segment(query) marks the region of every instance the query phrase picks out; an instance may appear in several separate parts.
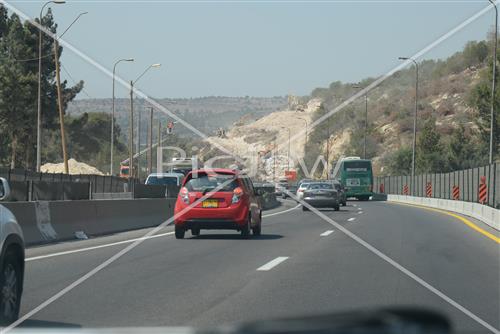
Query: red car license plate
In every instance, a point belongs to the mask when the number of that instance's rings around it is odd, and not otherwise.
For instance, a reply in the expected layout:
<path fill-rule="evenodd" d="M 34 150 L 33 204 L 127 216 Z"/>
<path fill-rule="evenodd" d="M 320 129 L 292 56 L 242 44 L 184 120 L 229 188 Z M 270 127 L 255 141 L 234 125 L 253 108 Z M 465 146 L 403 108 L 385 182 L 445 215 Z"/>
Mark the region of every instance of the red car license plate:
<path fill-rule="evenodd" d="M 217 208 L 218 206 L 218 200 L 214 199 L 207 199 L 202 202 L 202 207 L 205 208 Z"/>

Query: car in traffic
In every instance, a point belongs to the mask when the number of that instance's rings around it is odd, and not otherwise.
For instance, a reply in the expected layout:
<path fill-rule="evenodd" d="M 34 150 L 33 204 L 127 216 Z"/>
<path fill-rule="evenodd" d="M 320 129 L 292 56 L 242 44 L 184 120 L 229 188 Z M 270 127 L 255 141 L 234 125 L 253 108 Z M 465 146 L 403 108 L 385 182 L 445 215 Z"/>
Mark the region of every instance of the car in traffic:
<path fill-rule="evenodd" d="M 184 174 L 180 173 L 153 173 L 147 176 L 145 183 L 147 185 L 175 185 L 180 186 L 184 177 Z"/>
<path fill-rule="evenodd" d="M 175 235 L 178 240 L 184 238 L 186 231 L 190 230 L 193 236 L 199 236 L 201 229 L 213 230 L 226 229 L 239 231 L 244 238 L 249 237 L 251 231 L 256 236 L 261 235 L 262 215 L 262 209 L 259 197 L 261 193 L 254 188 L 250 178 L 237 170 L 229 169 L 201 169 L 189 173 L 184 180 L 176 201 L 174 212 Z"/>
<path fill-rule="evenodd" d="M 347 200 L 346 190 L 345 189 L 341 182 L 337 180 L 333 180 L 331 181 L 336 191 L 337 189 L 339 199 L 339 203 L 343 206 L 346 206 Z"/>
<path fill-rule="evenodd" d="M 283 193 L 287 186 L 287 184 L 279 183 L 278 182 L 275 186 L 275 195 L 278 196 L 282 196 Z"/>
<path fill-rule="evenodd" d="M 13 322 L 18 319 L 20 308 L 24 277 L 24 266 L 25 254 L 23 233 L 13 213 L 4 206 L 0 204 L 0 247 L 1 251 L 0 256 L 0 326 L 5 326 Z M 0 201 L 6 200 L 10 194 L 10 188 L 6 178 L 0 178 Z"/>
<path fill-rule="evenodd" d="M 314 183 L 309 183 L 307 188 L 303 191 L 303 201 L 311 206 L 321 208 L 332 208 L 336 211 L 339 211 L 340 207 L 338 193 L 331 182 L 316 182 Z M 304 205 L 302 207 L 303 211 L 307 211 L 310 209 Z"/>
<path fill-rule="evenodd" d="M 292 196 L 288 195 L 291 193 L 291 194 L 295 195 L 298 189 L 296 185 L 289 185 L 287 189 L 285 189 L 287 190 L 282 192 L 282 199 L 285 199 Z"/>
<path fill-rule="evenodd" d="M 303 183 L 307 183 L 314 182 L 314 180 L 312 179 L 305 178 L 300 180 L 297 183 L 297 187 L 301 187 L 299 186 Z"/>
<path fill-rule="evenodd" d="M 274 194 L 277 196 L 281 196 L 283 193 L 283 188 L 284 188 L 282 184 L 278 183 L 276 183 L 276 185 L 274 187 Z"/>
<path fill-rule="evenodd" d="M 302 182 L 298 187 L 296 193 L 297 200 L 301 200 L 303 199 L 304 191 L 306 190 L 310 183 L 308 182 Z"/>

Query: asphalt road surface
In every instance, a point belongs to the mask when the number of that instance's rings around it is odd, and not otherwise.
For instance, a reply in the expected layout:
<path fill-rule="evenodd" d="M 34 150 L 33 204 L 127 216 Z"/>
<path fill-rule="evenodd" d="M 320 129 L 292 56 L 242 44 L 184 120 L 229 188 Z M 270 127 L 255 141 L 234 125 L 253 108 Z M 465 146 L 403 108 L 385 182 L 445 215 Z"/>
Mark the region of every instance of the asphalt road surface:
<path fill-rule="evenodd" d="M 201 236 L 178 240 L 172 235 L 172 226 L 162 230 L 163 235 L 146 240 L 131 251 L 24 322 L 21 326 L 92 327 L 151 326 L 183 326 L 210 327 L 223 324 L 287 316 L 307 315 L 377 307 L 404 305 L 425 307 L 444 312 L 451 320 L 457 332 L 476 333 L 488 332 L 485 328 L 344 234 L 312 212 L 304 212 L 288 199 L 281 208 L 266 212 L 262 236 L 245 240 L 233 231 L 202 231 Z M 500 264 L 499 244 L 448 215 L 411 206 L 380 202 L 352 202 L 338 212 L 326 210 L 322 212 L 496 328 L 500 328 Z M 140 237 L 147 229 L 82 241 L 32 248 L 27 251 L 26 274 L 21 314 L 28 312 L 131 243 L 130 239 Z M 476 224 L 491 233 L 498 234 L 480 223 L 472 220 Z"/>

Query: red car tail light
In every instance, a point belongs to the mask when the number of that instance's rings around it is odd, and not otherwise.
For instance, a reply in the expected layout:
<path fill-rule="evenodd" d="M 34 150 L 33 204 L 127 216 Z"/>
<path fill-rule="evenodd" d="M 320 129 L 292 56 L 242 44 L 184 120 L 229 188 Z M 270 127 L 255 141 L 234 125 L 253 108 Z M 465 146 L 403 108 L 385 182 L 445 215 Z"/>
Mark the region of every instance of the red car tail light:
<path fill-rule="evenodd" d="M 243 190 L 239 187 L 236 187 L 233 192 L 232 200 L 232 204 L 238 203 L 240 199 L 243 194 Z"/>
<path fill-rule="evenodd" d="M 181 199 L 185 204 L 190 204 L 189 193 L 186 187 L 184 187 L 180 190 L 179 195 Z"/>

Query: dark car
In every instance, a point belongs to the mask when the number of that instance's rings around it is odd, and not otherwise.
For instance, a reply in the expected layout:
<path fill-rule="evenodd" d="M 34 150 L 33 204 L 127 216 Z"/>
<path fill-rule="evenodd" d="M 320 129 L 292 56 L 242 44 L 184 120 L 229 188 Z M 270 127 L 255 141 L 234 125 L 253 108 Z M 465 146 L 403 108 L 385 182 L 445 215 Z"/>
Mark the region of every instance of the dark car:
<path fill-rule="evenodd" d="M 296 194 L 298 187 L 295 185 L 290 185 L 287 189 L 286 187 L 286 191 L 283 191 L 282 194 L 282 198 L 285 199 L 289 197 L 292 197 L 287 193 L 290 193 L 294 195 Z"/>
<path fill-rule="evenodd" d="M 337 212 L 340 208 L 338 193 L 331 182 L 316 182 L 314 183 L 310 183 L 304 191 L 303 200 L 310 205 L 314 207 L 323 208 L 334 208 Z M 302 207 L 303 211 L 308 211 L 309 209 L 303 205 Z"/>
<path fill-rule="evenodd" d="M 332 183 L 335 189 L 338 192 L 339 202 L 342 206 L 346 206 L 346 204 L 347 198 L 345 189 L 343 185 L 337 180 L 333 180 Z"/>

